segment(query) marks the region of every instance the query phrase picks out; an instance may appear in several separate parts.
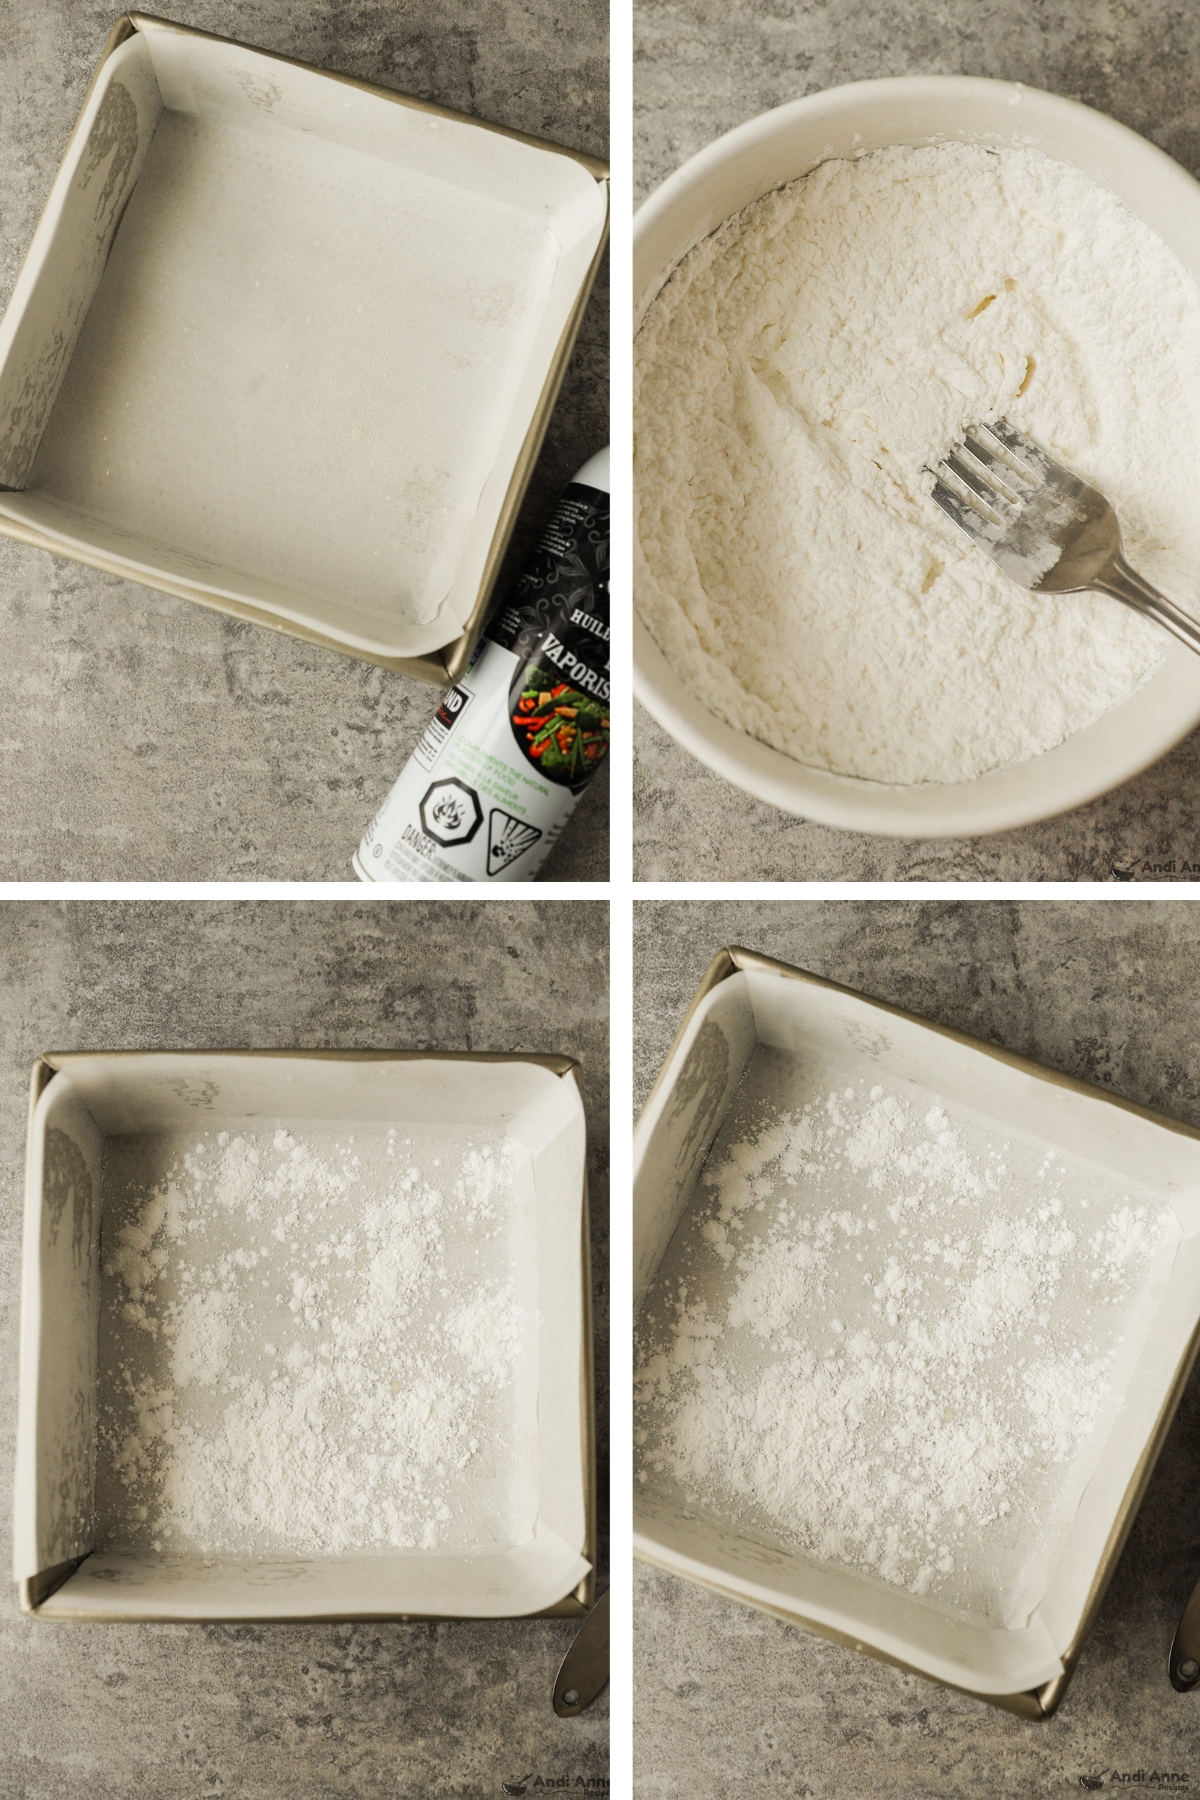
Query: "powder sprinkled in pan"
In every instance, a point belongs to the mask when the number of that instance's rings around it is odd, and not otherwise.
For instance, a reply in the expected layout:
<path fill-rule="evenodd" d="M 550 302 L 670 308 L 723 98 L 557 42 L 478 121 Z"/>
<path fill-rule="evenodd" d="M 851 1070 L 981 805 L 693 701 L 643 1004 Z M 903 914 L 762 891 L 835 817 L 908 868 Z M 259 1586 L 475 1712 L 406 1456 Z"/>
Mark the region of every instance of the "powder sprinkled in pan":
<path fill-rule="evenodd" d="M 726 1125 L 703 1175 L 702 1192 L 647 1297 L 639 1330 L 636 1419 L 640 1483 L 672 1486 L 691 1504 L 829 1563 L 846 1565 L 967 1612 L 1004 1614 L 1051 1504 L 1105 1407 L 1129 1309 L 1171 1215 L 1089 1179 L 1049 1150 L 1007 1142 L 949 1117 L 943 1107 L 862 1082 L 821 1094 L 792 1110 L 760 1106 L 754 1124 Z"/>
<path fill-rule="evenodd" d="M 99 1499 L 104 1538 L 123 1547 L 229 1553 L 456 1549 L 507 1540 L 505 1468 L 517 1431 L 516 1385 L 523 1318 L 513 1236 L 510 1147 L 496 1135 L 394 1129 L 385 1136 L 321 1137 L 280 1129 L 109 1142 L 103 1244 Z"/>

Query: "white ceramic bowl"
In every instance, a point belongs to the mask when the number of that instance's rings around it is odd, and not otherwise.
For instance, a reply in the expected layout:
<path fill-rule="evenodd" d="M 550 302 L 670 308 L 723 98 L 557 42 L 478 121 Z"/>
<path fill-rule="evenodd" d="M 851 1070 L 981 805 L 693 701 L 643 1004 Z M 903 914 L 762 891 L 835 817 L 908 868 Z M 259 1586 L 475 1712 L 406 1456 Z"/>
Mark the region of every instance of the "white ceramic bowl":
<path fill-rule="evenodd" d="M 1162 238 L 1200 281 L 1200 184 L 1154 145 L 1104 115 L 1058 96 L 999 81 L 954 77 L 907 77 L 858 83 L 820 93 L 768 112 L 712 143 L 671 176 L 639 210 L 633 227 L 636 321 L 686 252 L 753 200 L 804 174 L 823 161 L 897 144 L 920 146 L 947 140 L 1023 145 L 1075 165 L 1106 186 Z M 634 630 L 635 691 L 654 716 L 686 749 L 718 773 L 763 801 L 831 826 L 902 837 L 974 836 L 1031 823 L 1088 802 L 1150 765 L 1200 722 L 1200 658 L 1172 641 L 1162 668 L 1133 697 L 1056 748 L 1021 764 L 968 781 L 899 788 L 809 768 L 717 720 L 681 683 L 635 611 Z"/>

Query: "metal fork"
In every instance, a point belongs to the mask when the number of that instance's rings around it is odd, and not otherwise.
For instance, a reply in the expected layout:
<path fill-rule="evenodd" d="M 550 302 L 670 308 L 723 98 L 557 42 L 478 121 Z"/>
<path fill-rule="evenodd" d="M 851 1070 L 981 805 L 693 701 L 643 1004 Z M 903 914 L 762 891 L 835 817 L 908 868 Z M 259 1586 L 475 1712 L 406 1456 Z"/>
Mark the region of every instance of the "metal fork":
<path fill-rule="evenodd" d="M 991 424 L 974 426 L 934 470 L 933 499 L 952 521 L 1009 577 L 1027 589 L 1054 594 L 1094 590 L 1116 597 L 1164 627 L 1200 655 L 1200 626 L 1131 568 L 1124 558 L 1116 513 L 1101 493 L 1075 476 L 1004 419 Z"/>

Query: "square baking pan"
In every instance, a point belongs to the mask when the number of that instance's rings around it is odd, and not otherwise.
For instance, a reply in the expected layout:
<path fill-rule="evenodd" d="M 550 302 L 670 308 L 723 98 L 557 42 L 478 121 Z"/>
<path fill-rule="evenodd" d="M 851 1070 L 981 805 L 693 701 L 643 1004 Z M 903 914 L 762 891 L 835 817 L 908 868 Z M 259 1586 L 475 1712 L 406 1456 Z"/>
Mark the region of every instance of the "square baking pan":
<path fill-rule="evenodd" d="M 136 12 L 114 27 L 0 326 L 0 531 L 67 557 L 442 686 L 463 671 L 475 643 L 598 268 L 607 227 L 607 171 L 599 161 L 376 86 Z"/>
<path fill-rule="evenodd" d="M 634 1546 L 638 1558 L 837 1641 L 1031 1719 L 1048 1717 L 1058 1707 L 1095 1619 L 1200 1347 L 1200 1133 L 1044 1066 L 740 947 L 716 955 L 680 1028 L 636 1128 L 634 1159 L 634 1315 L 694 1199 L 703 1166 L 755 1053 L 790 1058 L 796 1067 L 909 1094 L 923 1107 L 930 1098 L 983 1128 L 1106 1180 L 1135 1185 L 1161 1208 L 1162 1239 L 1130 1314 L 1103 1408 L 1072 1465 L 1059 1513 L 1046 1522 L 1042 1545 L 1029 1559 L 1022 1605 L 1002 1620 L 942 1605 L 837 1561 L 807 1556 L 754 1525 L 689 1500 L 658 1477 L 635 1491 Z"/>
<path fill-rule="evenodd" d="M 594 1415 L 584 1118 L 576 1063 L 566 1057 L 418 1052 L 199 1051 L 50 1054 L 33 1069 L 27 1148 L 13 1566 L 23 1611 L 57 1620 L 450 1618 L 583 1615 L 594 1598 Z M 403 1125 L 496 1132 L 510 1141 L 521 1218 L 525 1324 L 517 1370 L 523 1396 L 513 1455 L 516 1524 L 510 1540 L 461 1549 L 305 1555 L 155 1554 L 146 1546 L 97 1547 L 97 1438 L 102 1370 L 100 1263 L 107 1152 L 163 1133 L 235 1131 L 282 1121 L 366 1133 Z"/>

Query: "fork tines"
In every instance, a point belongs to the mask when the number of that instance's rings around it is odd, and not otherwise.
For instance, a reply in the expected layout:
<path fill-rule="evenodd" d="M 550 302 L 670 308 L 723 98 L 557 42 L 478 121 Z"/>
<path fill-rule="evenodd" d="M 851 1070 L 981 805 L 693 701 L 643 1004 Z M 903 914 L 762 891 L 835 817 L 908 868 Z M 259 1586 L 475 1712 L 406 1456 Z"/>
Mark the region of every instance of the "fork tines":
<path fill-rule="evenodd" d="M 953 522 L 974 538 L 994 538 L 996 531 L 1010 524 L 1042 481 L 1037 447 L 1003 419 L 991 425 L 976 425 L 931 473 L 936 477 L 932 497 Z"/>

